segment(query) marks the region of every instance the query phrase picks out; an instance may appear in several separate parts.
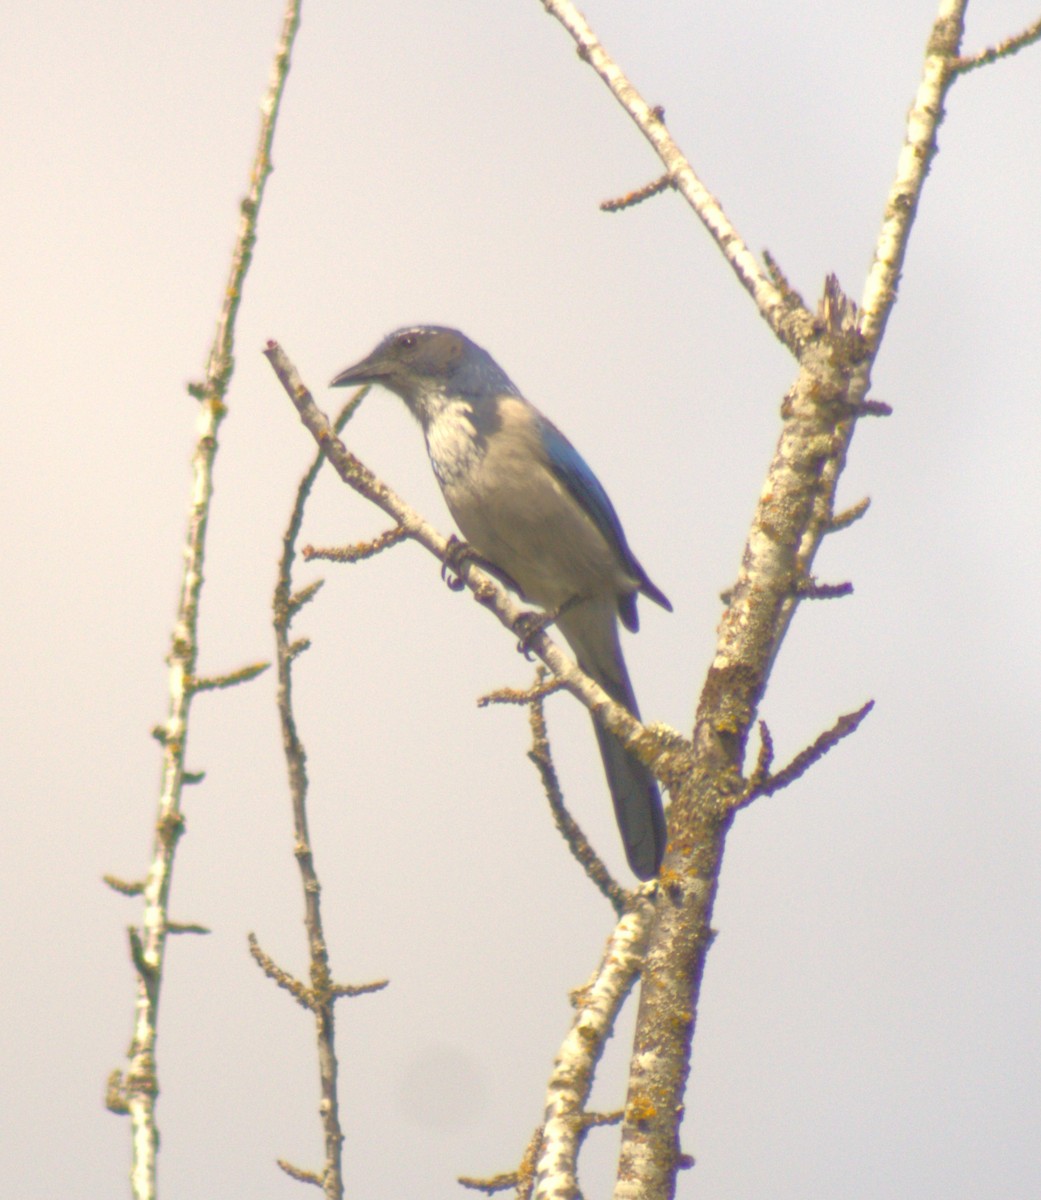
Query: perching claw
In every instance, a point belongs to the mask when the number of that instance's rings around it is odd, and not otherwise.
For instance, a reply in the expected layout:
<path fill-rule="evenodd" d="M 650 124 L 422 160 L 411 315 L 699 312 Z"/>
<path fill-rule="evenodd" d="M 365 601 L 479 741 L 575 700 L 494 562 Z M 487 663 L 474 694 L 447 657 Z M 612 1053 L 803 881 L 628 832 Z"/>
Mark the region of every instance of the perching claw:
<path fill-rule="evenodd" d="M 531 648 L 531 644 L 535 637 L 543 633 L 565 613 L 581 602 L 582 597 L 575 594 L 554 610 L 545 612 L 537 612 L 529 611 L 521 614 L 514 624 L 514 631 L 519 637 L 517 648 L 518 652 L 523 654 L 528 661 L 533 661 L 534 657 Z"/>
<path fill-rule="evenodd" d="M 465 585 L 461 575 L 461 567 L 466 560 L 476 561 L 478 557 L 469 545 L 458 538 L 454 534 L 450 534 L 445 559 L 442 563 L 441 570 L 441 577 L 450 589 L 455 592 L 462 591 Z M 449 577 L 449 569 L 454 573 L 453 577 Z"/>
<path fill-rule="evenodd" d="M 523 654 L 527 661 L 534 661 L 534 655 L 531 648 L 531 644 L 535 638 L 546 631 L 556 620 L 557 613 L 527 611 L 520 614 L 514 623 L 514 632 L 518 635 L 517 652 Z"/>
<path fill-rule="evenodd" d="M 457 592 L 463 589 L 465 585 L 461 575 L 461 566 L 468 561 L 472 562 L 483 571 L 496 579 L 506 587 L 524 598 L 523 592 L 512 577 L 496 565 L 476 552 L 472 546 L 450 533 L 445 560 L 442 564 L 441 575 L 450 589 Z M 455 573 L 455 578 L 450 580 L 447 576 L 448 569 Z"/>

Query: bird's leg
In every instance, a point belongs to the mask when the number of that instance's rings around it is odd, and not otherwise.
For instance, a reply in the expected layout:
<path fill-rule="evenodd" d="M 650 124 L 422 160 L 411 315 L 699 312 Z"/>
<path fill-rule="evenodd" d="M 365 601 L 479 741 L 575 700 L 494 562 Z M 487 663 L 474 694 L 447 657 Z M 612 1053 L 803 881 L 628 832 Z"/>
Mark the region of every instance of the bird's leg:
<path fill-rule="evenodd" d="M 450 534 L 445 557 L 441 567 L 441 577 L 451 590 L 457 592 L 463 590 L 464 582 L 461 576 L 461 568 L 464 562 L 468 560 L 473 561 L 478 557 L 469 545 L 457 538 L 455 534 Z M 452 577 L 448 575 L 449 569 L 453 572 Z"/>
<path fill-rule="evenodd" d="M 465 586 L 461 576 L 461 568 L 466 561 L 474 562 L 480 569 L 496 578 L 505 586 L 523 597 L 523 593 L 517 584 L 506 572 L 476 552 L 470 544 L 450 533 L 445 558 L 441 568 L 441 576 L 451 590 L 458 592 Z M 449 578 L 448 571 L 453 571 L 454 577 Z"/>
<path fill-rule="evenodd" d="M 554 609 L 543 612 L 528 611 L 521 614 L 514 623 L 513 628 L 518 637 L 517 650 L 529 661 L 534 661 L 531 644 L 536 637 L 543 633 L 565 613 L 581 602 L 584 598 L 576 593 Z"/>

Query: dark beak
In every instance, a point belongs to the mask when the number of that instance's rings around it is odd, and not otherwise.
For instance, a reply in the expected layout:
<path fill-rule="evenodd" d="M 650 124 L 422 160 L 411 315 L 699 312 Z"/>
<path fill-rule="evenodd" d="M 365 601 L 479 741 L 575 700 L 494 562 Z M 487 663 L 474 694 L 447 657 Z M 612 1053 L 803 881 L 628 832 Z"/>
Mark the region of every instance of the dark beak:
<path fill-rule="evenodd" d="M 352 386 L 381 381 L 389 372 L 385 365 L 381 363 L 379 357 L 373 354 L 337 374 L 331 381 L 329 386 L 334 387 Z"/>

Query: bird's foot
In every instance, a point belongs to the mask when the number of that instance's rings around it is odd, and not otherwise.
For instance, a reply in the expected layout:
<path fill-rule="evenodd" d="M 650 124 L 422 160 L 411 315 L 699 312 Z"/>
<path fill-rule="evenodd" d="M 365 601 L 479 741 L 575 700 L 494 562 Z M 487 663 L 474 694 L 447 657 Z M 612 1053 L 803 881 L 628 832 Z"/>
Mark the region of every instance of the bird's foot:
<path fill-rule="evenodd" d="M 517 652 L 523 654 L 526 660 L 533 661 L 532 644 L 537 637 L 545 632 L 554 622 L 558 616 L 558 611 L 546 612 L 525 611 L 520 614 L 514 622 L 513 629 L 518 638 Z"/>
<path fill-rule="evenodd" d="M 584 597 L 575 594 L 553 610 L 542 612 L 528 611 L 521 614 L 514 623 L 513 629 L 519 638 L 517 648 L 518 652 L 523 654 L 528 661 L 533 661 L 532 643 L 536 637 L 543 633 L 563 615 L 582 602 Z"/>
<path fill-rule="evenodd" d="M 509 574 L 490 561 L 479 554 L 471 545 L 451 534 L 448 539 L 448 545 L 445 558 L 441 568 L 441 576 L 451 590 L 458 592 L 465 586 L 461 574 L 461 569 L 464 563 L 471 562 L 507 587 L 523 597 L 523 592 Z"/>
<path fill-rule="evenodd" d="M 470 561 L 479 563 L 483 562 L 470 545 L 450 533 L 445 558 L 441 567 L 441 577 L 450 589 L 455 592 L 462 591 L 465 585 L 461 575 L 461 569 L 465 562 Z"/>

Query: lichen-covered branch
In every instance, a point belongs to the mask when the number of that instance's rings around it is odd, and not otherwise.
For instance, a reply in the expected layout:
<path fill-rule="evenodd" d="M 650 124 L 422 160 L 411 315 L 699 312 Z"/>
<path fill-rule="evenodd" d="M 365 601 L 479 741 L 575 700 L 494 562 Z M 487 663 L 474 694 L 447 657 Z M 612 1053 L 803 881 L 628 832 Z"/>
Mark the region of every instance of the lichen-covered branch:
<path fill-rule="evenodd" d="M 860 330 L 874 355 L 877 351 L 888 319 L 895 303 L 897 288 L 917 207 L 931 163 L 937 152 L 937 132 L 944 116 L 944 101 L 955 76 L 954 70 L 964 30 L 964 17 L 968 0 L 942 0 L 926 48 L 922 77 L 908 117 L 904 142 L 886 204 L 883 222 L 861 301 Z"/>
<path fill-rule="evenodd" d="M 619 1011 L 640 973 L 652 915 L 652 906 L 645 893 L 621 918 L 611 936 L 601 962 L 589 982 L 572 996 L 576 1012 L 570 1029 L 557 1054 L 548 1084 L 545 1116 L 537 1162 L 534 1195 L 537 1200 L 570 1200 L 580 1194 L 577 1175 L 578 1154 L 590 1123 L 585 1112 L 597 1065 L 613 1030 Z"/>
<path fill-rule="evenodd" d="M 158 1137 L 154 1106 L 157 1097 L 156 1048 L 159 1002 L 167 934 L 170 930 L 168 903 L 177 843 L 183 830 L 181 803 L 183 785 L 190 781 L 185 765 L 191 703 L 201 686 L 223 686 L 236 680 L 195 681 L 198 652 L 197 628 L 218 430 L 226 411 L 225 397 L 233 368 L 234 324 L 256 234 L 257 219 L 270 166 L 270 151 L 299 17 L 299 3 L 288 0 L 268 90 L 262 108 L 261 130 L 247 195 L 242 204 L 239 232 L 204 381 L 189 390 L 199 401 L 198 436 L 192 459 L 192 490 L 180 596 L 169 656 L 169 708 L 159 736 L 163 754 L 162 778 L 151 864 L 143 886 L 144 908 L 140 929 L 135 929 L 130 941 L 138 980 L 134 1028 L 127 1067 L 117 1089 L 132 1126 L 132 1190 L 136 1200 L 151 1200 L 155 1197 Z"/>
<path fill-rule="evenodd" d="M 895 298 L 896 283 L 950 82 L 950 64 L 960 45 L 965 0 L 943 0 L 929 41 L 922 82 L 911 117 L 865 297 L 866 312 L 862 315 L 829 278 L 812 332 L 800 357 L 800 373 L 783 401 L 781 435 L 754 514 L 737 581 L 729 593 L 713 660 L 700 698 L 694 732 L 695 761 L 691 773 L 672 790 L 669 849 L 664 862 L 644 971 L 615 1200 L 671 1200 L 680 1166 L 679 1135 L 702 974 L 711 937 L 711 916 L 727 832 L 746 787 L 741 775 L 747 739 L 774 662 L 799 600 L 805 597 L 815 554 L 823 538 L 836 528 L 835 491 L 858 416 L 865 414 L 871 366 Z"/>
<path fill-rule="evenodd" d="M 516 1169 L 485 1178 L 466 1176 L 458 1180 L 463 1186 L 491 1195 L 514 1188 L 516 1200 L 574 1200 L 582 1195 L 578 1182 L 578 1157 L 587 1131 L 596 1126 L 619 1123 L 622 1113 L 589 1113 L 586 1108 L 597 1068 L 624 1003 L 639 975 L 652 915 L 651 884 L 628 896 L 629 904 L 609 938 L 603 957 L 587 983 L 570 994 L 575 1016 L 556 1057 L 548 1084 L 544 1123 L 536 1128 Z"/>

